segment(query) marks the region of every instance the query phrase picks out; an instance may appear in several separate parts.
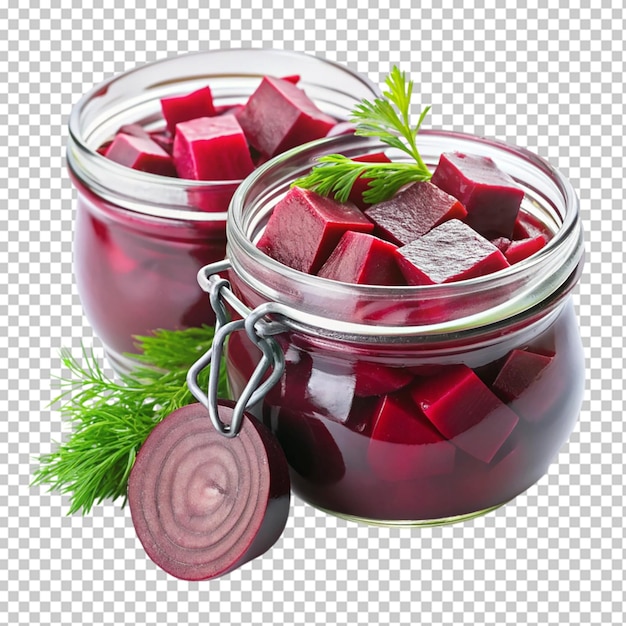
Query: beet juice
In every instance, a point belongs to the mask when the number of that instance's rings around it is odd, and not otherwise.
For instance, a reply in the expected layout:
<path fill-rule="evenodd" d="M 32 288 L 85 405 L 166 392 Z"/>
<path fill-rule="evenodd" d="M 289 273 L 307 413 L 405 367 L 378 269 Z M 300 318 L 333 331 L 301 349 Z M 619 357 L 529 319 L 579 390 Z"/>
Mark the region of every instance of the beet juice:
<path fill-rule="evenodd" d="M 282 132 L 283 142 L 264 155 L 265 145 L 241 109 L 261 87 L 272 92 L 266 98 L 279 96 L 296 101 L 305 93 L 324 114 L 313 114 L 319 132 L 327 132 L 332 120 L 345 120 L 357 101 L 378 96 L 378 89 L 367 79 L 342 66 L 305 54 L 273 50 L 233 49 L 188 54 L 139 67 L 95 87 L 81 99 L 72 112 L 67 159 L 70 174 L 77 191 L 74 253 L 76 282 L 85 313 L 113 365 L 120 370 L 132 369 L 136 335 L 146 335 L 157 329 L 173 330 L 213 323 L 213 314 L 195 279 L 200 267 L 224 258 L 226 213 L 232 194 L 243 177 L 278 150 L 308 141 L 313 138 L 297 125 Z M 203 141 L 196 141 L 201 131 L 209 136 L 216 126 L 222 135 L 228 127 L 239 138 L 238 151 L 212 161 Z M 266 107 L 263 97 L 254 99 L 254 117 L 262 126 Z M 245 128 L 251 140 L 249 155 L 242 143 L 240 127 Z M 186 126 L 178 147 L 173 130 L 178 124 Z M 222 151 L 236 144 L 232 138 L 219 146 Z M 180 172 L 171 160 L 179 156 Z M 199 125 L 188 116 L 201 115 Z"/>
<path fill-rule="evenodd" d="M 355 230 L 332 254 L 343 254 L 344 261 L 316 274 L 296 269 L 272 257 L 279 227 L 270 217 L 290 191 L 292 181 L 308 172 L 314 159 L 329 152 L 364 158 L 384 149 L 375 140 L 345 136 L 296 149 L 249 177 L 234 195 L 227 226 L 229 270 L 219 272 L 231 281 L 224 294 L 236 317 L 259 308 L 273 325 L 270 333 L 284 354 L 284 371 L 258 408 L 258 415 L 276 435 L 288 459 L 294 493 L 312 505 L 342 517 L 378 524 L 426 525 L 467 519 L 505 504 L 543 477 L 576 424 L 584 390 L 584 358 L 571 295 L 582 269 L 583 248 L 577 198 L 569 182 L 544 160 L 514 146 L 458 133 L 424 131 L 417 137 L 422 158 L 434 170 L 442 154 L 455 152 L 492 159 L 521 190 L 518 219 L 508 217 L 490 235 L 489 256 L 503 257 L 496 265 L 474 264 L 484 269 L 450 283 L 356 284 L 332 278 L 345 275 L 348 260 L 390 254 L 390 242 L 359 252 L 359 246 L 370 245 L 373 235 Z M 227 367 L 231 389 L 236 399 L 249 381 L 262 354 L 246 332 L 232 332 L 227 342 Z M 468 236 L 456 217 L 440 228 L 435 247 L 451 243 L 444 239 Z M 311 242 L 304 242 L 292 255 L 303 257 Z M 514 245 L 510 258 L 499 253 Z M 442 268 L 426 268 L 431 278 Z M 487 245 L 471 243 L 472 251 Z M 484 219 L 473 212 L 474 224 Z"/>

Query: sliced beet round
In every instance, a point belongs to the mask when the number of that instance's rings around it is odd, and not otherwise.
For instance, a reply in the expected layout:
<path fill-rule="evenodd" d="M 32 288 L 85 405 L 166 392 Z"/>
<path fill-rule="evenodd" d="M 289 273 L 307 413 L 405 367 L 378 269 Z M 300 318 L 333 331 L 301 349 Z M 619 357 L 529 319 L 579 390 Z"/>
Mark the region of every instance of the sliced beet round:
<path fill-rule="evenodd" d="M 157 565 L 170 574 L 183 580 L 205 580 L 224 575 L 265 552 L 276 542 L 284 529 L 288 516 L 290 500 L 290 484 L 286 459 L 276 439 L 266 427 L 253 417 L 245 414 L 239 434 L 232 438 L 225 437 L 213 427 L 206 408 L 200 404 L 191 404 L 173 412 L 155 427 L 139 451 L 129 478 L 128 497 L 133 522 L 137 535 L 148 555 Z M 232 418 L 234 403 L 220 401 L 219 418 L 227 425 Z"/>

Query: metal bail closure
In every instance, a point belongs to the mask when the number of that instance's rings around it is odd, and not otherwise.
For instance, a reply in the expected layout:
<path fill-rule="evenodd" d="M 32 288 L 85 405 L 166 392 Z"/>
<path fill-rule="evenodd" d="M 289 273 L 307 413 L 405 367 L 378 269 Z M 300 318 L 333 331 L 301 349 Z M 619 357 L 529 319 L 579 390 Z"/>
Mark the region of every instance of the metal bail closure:
<path fill-rule="evenodd" d="M 206 266 L 199 275 L 199 281 L 204 289 L 208 291 L 210 303 L 216 315 L 215 335 L 210 349 L 192 365 L 187 374 L 187 385 L 193 396 L 208 409 L 210 419 L 218 432 L 229 438 L 237 436 L 241 426 L 244 412 L 259 402 L 282 375 L 284 367 L 284 356 L 280 347 L 272 335 L 282 330 L 282 325 L 262 319 L 268 314 L 268 307 L 263 305 L 251 311 L 241 303 L 241 308 L 250 312 L 244 317 L 230 322 L 222 297 L 227 292 L 229 302 L 235 297 L 230 288 L 230 283 L 219 275 L 210 273 L 213 266 Z M 235 405 L 230 425 L 225 424 L 219 419 L 218 401 L 219 365 L 221 361 L 225 343 L 230 333 L 244 330 L 253 343 L 260 349 L 262 356 Z M 209 373 L 207 394 L 203 391 L 198 382 L 200 372 L 212 363 Z M 215 264 L 214 272 L 226 269 L 225 263 Z M 267 378 L 263 380 L 268 370 L 272 370 Z"/>

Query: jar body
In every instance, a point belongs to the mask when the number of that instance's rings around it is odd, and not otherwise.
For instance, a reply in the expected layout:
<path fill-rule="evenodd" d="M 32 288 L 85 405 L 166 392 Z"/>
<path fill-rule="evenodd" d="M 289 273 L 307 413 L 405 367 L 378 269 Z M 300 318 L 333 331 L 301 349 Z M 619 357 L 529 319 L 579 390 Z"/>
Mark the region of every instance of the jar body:
<path fill-rule="evenodd" d="M 287 360 L 282 378 L 266 396 L 261 412 L 262 418 L 277 436 L 289 461 L 293 491 L 303 500 L 330 513 L 372 523 L 413 525 L 436 524 L 476 516 L 504 504 L 526 490 L 544 475 L 576 424 L 584 388 L 584 357 L 571 298 L 567 297 L 558 307 L 506 330 L 468 342 L 450 342 L 428 345 L 388 345 L 320 340 L 295 331 L 277 337 Z M 228 343 L 227 370 L 232 392 L 238 397 L 251 375 L 260 353 L 243 332 L 232 335 Z"/>
<path fill-rule="evenodd" d="M 136 335 L 144 336 L 156 329 L 176 330 L 214 323 L 214 315 L 204 295 L 198 288 L 195 278 L 199 267 L 223 259 L 225 251 L 224 222 L 193 222 L 172 218 L 165 219 L 126 211 L 92 194 L 79 183 L 75 183 L 78 190 L 75 221 L 74 262 L 75 279 L 85 314 L 96 334 L 106 347 L 108 356 L 117 369 L 125 369 L 130 365 L 124 356 L 136 351 Z"/>
<path fill-rule="evenodd" d="M 110 359 L 119 370 L 129 369 L 128 353 L 136 352 L 134 335 L 146 335 L 157 329 L 179 329 L 215 321 L 195 279 L 201 266 L 224 258 L 226 213 L 233 193 L 241 181 L 193 181 L 157 176 L 123 167 L 98 154 L 98 148 L 110 140 L 123 124 L 137 124 L 150 131 L 162 128 L 160 98 L 188 93 L 209 84 L 216 107 L 226 108 L 243 103 L 254 92 L 264 74 L 279 76 L 300 75 L 299 84 L 322 110 L 342 121 L 358 99 L 378 95 L 374 85 L 349 69 L 315 57 L 292 52 L 272 50 L 234 49 L 218 50 L 180 56 L 143 66 L 107 81 L 84 96 L 71 113 L 68 166 L 77 194 L 74 240 L 74 262 L 77 287 L 88 320 L 103 343 Z"/>
<path fill-rule="evenodd" d="M 372 523 L 410 525 L 437 524 L 470 518 L 506 503 L 542 477 L 575 426 L 585 386 L 585 362 L 571 296 L 582 270 L 584 253 L 577 197 L 569 181 L 545 161 L 523 149 L 484 138 L 443 131 L 421 131 L 416 140 L 423 160 L 433 170 L 444 151 L 489 156 L 525 190 L 520 212 L 521 222 L 544 233 L 550 239 L 540 251 L 505 269 L 473 279 L 437 285 L 415 286 L 354 285 L 313 276 L 289 268 L 261 252 L 256 246 L 274 206 L 297 177 L 306 175 L 318 157 L 337 152 L 349 157 L 372 154 L 385 148 L 374 140 L 355 137 L 338 138 L 294 150 L 246 179 L 234 194 L 227 221 L 229 277 L 233 297 L 228 301 L 235 315 L 263 314 L 283 330 L 274 336 L 284 353 L 285 371 L 257 408 L 260 416 L 278 437 L 290 464 L 293 489 L 303 500 L 334 514 Z M 239 398 L 261 355 L 246 333 L 235 332 L 228 339 L 226 365 L 233 397 Z"/>

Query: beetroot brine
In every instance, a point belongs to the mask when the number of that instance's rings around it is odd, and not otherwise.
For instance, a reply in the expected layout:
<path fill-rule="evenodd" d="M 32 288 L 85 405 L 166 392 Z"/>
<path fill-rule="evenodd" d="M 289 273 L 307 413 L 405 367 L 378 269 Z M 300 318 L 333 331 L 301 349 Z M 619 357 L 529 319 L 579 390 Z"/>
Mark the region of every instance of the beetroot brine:
<path fill-rule="evenodd" d="M 181 212 L 179 218 L 163 218 L 125 210 L 91 193 L 73 176 L 73 181 L 79 192 L 76 215 L 74 253 L 79 262 L 75 264 L 75 278 L 85 313 L 96 334 L 107 348 L 109 356 L 116 360 L 126 353 L 136 352 L 135 335 L 149 335 L 155 329 L 181 329 L 214 323 L 214 314 L 194 278 L 200 266 L 223 259 L 225 252 L 224 219 L 210 220 L 212 214 L 207 214 L 204 220 L 188 220 L 189 215 Z"/>
<path fill-rule="evenodd" d="M 481 337 L 481 347 L 452 340 L 433 347 L 386 345 L 322 340 L 294 332 L 280 337 L 286 356 L 285 376 L 267 396 L 263 408 L 264 422 L 274 430 L 290 464 L 293 492 L 319 508 L 360 519 L 384 522 L 441 520 L 475 515 L 508 502 L 542 477 L 573 428 L 578 415 L 584 383 L 584 369 L 576 319 L 570 302 L 547 316 L 523 322 L 506 336 Z M 235 394 L 240 393 L 257 363 L 258 351 L 241 332 L 230 337 L 228 348 L 229 380 Z"/>
<path fill-rule="evenodd" d="M 274 336 L 284 352 L 285 366 L 281 379 L 267 393 L 258 414 L 277 436 L 289 462 L 292 488 L 300 498 L 330 513 L 372 523 L 413 525 L 436 524 L 470 518 L 503 505 L 536 483 L 546 472 L 576 424 L 584 388 L 584 358 L 571 296 L 582 267 L 583 249 L 576 197 L 568 181 L 548 164 L 522 150 L 467 135 L 432 131 L 418 136 L 420 154 L 434 170 L 442 154 L 455 152 L 492 158 L 523 193 L 517 216 L 501 230 L 489 226 L 482 211 L 471 205 L 474 221 L 486 235 L 477 233 L 453 200 L 427 187 L 418 192 L 438 204 L 425 234 L 408 244 L 396 226 L 394 205 L 376 207 L 374 233 L 351 214 L 348 230 L 330 208 L 306 196 L 301 203 L 311 221 L 305 241 L 286 252 L 280 241 L 296 228 L 292 220 L 282 218 L 283 198 L 296 198 L 291 182 L 321 155 L 336 152 L 351 158 L 380 152 L 381 144 L 365 138 L 339 137 L 333 145 L 307 146 L 263 172 L 262 182 L 254 173 L 235 193 L 227 224 L 230 286 L 235 296 L 250 309 L 261 306 L 283 329 Z M 232 393 L 237 397 L 250 379 L 261 353 L 242 331 L 228 337 L 227 370 Z M 448 278 L 451 253 L 430 266 L 419 259 L 455 244 L 499 260 L 484 271 Z M 320 221 L 339 242 L 326 252 Z M 431 281 L 412 281 L 414 273 L 428 270 Z M 527 248 L 506 257 L 512 243 Z M 328 259 L 310 261 L 321 250 Z"/>

